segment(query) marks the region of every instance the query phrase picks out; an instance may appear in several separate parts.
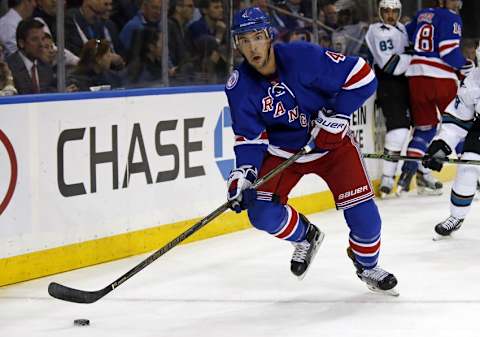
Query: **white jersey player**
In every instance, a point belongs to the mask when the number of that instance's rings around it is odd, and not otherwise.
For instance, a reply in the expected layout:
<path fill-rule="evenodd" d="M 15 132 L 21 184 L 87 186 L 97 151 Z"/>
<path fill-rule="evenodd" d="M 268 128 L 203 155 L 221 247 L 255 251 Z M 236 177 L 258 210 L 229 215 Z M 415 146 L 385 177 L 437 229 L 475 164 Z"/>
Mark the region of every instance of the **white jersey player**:
<path fill-rule="evenodd" d="M 436 158 L 446 158 L 459 143 L 464 142 L 461 158 L 465 160 L 480 160 L 480 69 L 476 68 L 463 80 L 458 90 L 456 98 L 449 104 L 443 117 L 442 127 L 438 135 L 429 147 L 427 157 L 424 161 L 424 165 L 438 171 L 442 169 L 442 162 Z M 470 209 L 476 191 L 477 183 L 480 173 L 480 165 L 460 165 L 451 191 L 450 206 L 450 216 L 444 221 L 435 226 L 435 231 L 438 237 L 444 237 L 459 229 Z"/>
<path fill-rule="evenodd" d="M 386 121 L 387 132 L 385 138 L 384 153 L 388 155 L 399 155 L 408 136 L 410 127 L 409 108 L 409 91 L 407 79 L 404 75 L 409 65 L 412 56 L 404 53 L 409 45 L 408 35 L 405 26 L 398 21 L 401 15 L 402 3 L 398 0 L 380 0 L 379 5 L 379 17 L 381 21 L 370 26 L 365 38 L 370 51 L 374 59 L 374 68 L 378 80 L 377 99 Z M 392 192 L 398 162 L 384 160 L 383 164 L 382 181 L 380 187 L 381 198 Z"/>

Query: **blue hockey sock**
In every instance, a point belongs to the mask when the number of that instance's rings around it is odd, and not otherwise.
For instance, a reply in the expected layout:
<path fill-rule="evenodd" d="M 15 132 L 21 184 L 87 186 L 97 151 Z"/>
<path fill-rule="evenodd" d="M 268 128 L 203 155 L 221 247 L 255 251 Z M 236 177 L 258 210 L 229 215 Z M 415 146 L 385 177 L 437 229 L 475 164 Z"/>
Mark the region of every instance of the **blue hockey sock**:
<path fill-rule="evenodd" d="M 350 247 L 355 256 L 356 262 L 366 269 L 370 269 L 375 267 L 378 260 L 380 249 L 381 223 L 381 219 L 376 205 L 372 199 L 357 205 L 344 211 L 344 216 L 350 229 L 349 240 Z"/>
<path fill-rule="evenodd" d="M 258 229 L 263 230 L 281 239 L 294 242 L 303 241 L 306 235 L 308 224 L 303 221 L 297 211 L 292 207 L 288 205 L 283 205 L 278 203 L 256 200 L 255 204 L 247 210 L 251 224 Z"/>
<path fill-rule="evenodd" d="M 423 126 L 421 127 L 415 127 L 412 139 L 408 144 L 407 153 L 408 156 L 423 157 L 430 143 L 435 135 L 436 131 L 436 126 Z M 417 171 L 419 163 L 415 161 L 405 161 L 402 167 L 402 171 Z"/>

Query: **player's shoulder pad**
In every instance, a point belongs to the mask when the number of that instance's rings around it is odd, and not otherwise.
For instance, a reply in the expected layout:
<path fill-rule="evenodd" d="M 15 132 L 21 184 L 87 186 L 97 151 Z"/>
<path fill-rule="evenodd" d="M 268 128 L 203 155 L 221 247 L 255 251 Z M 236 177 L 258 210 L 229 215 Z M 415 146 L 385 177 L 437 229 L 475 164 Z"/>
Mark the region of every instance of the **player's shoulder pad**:
<path fill-rule="evenodd" d="M 289 65 L 289 67 L 294 67 L 299 66 L 302 68 L 314 61 L 318 62 L 321 58 L 323 53 L 323 48 L 319 46 L 309 42 L 301 41 L 295 41 L 288 43 L 280 43 L 275 45 L 275 49 L 278 55 L 284 63 Z"/>

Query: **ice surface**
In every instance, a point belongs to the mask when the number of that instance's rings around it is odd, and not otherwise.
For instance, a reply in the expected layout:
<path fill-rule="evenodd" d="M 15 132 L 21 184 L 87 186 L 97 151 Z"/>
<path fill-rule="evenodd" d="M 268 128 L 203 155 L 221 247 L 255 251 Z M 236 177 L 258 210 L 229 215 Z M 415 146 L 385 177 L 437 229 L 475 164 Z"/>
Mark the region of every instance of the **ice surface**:
<path fill-rule="evenodd" d="M 378 201 L 384 224 L 380 265 L 398 277 L 400 297 L 396 298 L 372 293 L 357 278 L 345 252 L 348 241 L 348 231 L 341 212 L 331 211 L 310 215 L 310 219 L 326 232 L 326 238 L 306 278 L 301 282 L 288 271 L 293 246 L 253 229 L 175 248 L 97 303 L 85 305 L 64 302 L 48 297 L 47 286 L 52 281 L 87 290 L 100 289 L 137 264 L 145 255 L 0 288 L 0 335 L 17 337 L 56 336 L 173 337 L 205 336 L 212 337 L 357 336 L 448 337 L 479 336 L 480 304 L 480 202 L 476 201 L 461 230 L 450 240 L 432 242 L 433 226 L 449 215 L 449 186 L 446 186 L 444 195 L 439 197 L 420 197 L 414 192 L 401 199 Z M 79 318 L 90 319 L 90 327 L 74 327 L 73 321 Z"/>

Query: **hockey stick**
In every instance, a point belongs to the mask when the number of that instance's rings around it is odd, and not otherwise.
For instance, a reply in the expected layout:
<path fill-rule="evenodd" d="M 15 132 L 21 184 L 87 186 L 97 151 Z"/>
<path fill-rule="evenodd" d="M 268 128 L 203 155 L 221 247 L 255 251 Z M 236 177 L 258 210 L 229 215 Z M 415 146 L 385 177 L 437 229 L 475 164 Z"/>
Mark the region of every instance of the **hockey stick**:
<path fill-rule="evenodd" d="M 102 289 L 95 291 L 88 291 L 71 288 L 55 282 L 49 283 L 48 291 L 51 296 L 58 299 L 70 302 L 89 304 L 95 302 L 103 297 L 142 270 L 170 250 L 199 230 L 224 212 L 229 208 L 230 202 L 226 202 L 198 222 L 149 256 L 138 264 L 136 266 Z M 264 176 L 258 179 L 251 187 L 256 188 L 266 182 L 289 166 L 311 149 L 307 146 L 293 155 L 288 159 L 280 164 Z"/>
<path fill-rule="evenodd" d="M 382 159 L 390 161 L 397 161 L 401 160 L 412 161 L 422 161 L 426 157 L 418 157 L 398 155 L 393 155 L 373 153 L 366 153 L 362 154 L 364 158 L 375 159 Z M 466 160 L 451 158 L 436 158 L 439 160 L 446 163 L 457 164 L 480 165 L 480 160 Z"/>

